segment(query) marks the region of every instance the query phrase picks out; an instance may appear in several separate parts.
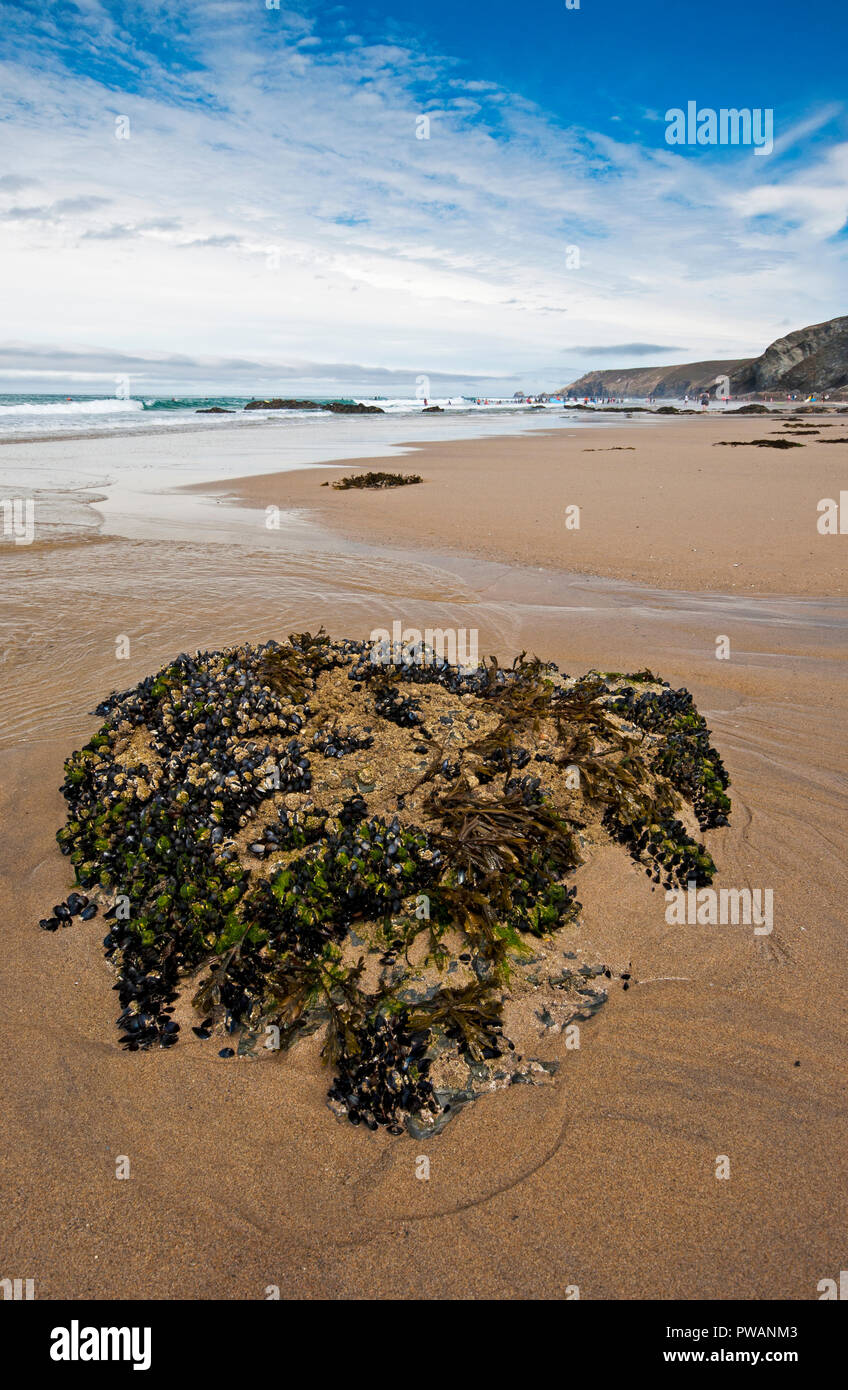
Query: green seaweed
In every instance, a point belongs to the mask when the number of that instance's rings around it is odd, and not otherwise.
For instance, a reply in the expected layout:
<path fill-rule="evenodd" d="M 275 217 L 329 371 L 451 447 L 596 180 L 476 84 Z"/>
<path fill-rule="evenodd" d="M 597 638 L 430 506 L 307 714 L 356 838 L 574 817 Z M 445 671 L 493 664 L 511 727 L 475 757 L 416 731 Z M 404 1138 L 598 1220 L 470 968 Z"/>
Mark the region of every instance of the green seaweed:
<path fill-rule="evenodd" d="M 179 1033 L 172 1006 L 189 979 L 203 1039 L 215 1028 L 243 1035 L 245 1056 L 263 1029 L 276 1027 L 283 1049 L 306 1031 L 323 1028 L 322 1054 L 337 1073 L 331 1093 L 356 1121 L 395 1128 L 399 1118 L 434 1105 L 425 1054 L 446 1040 L 476 1065 L 501 1055 L 504 998 L 518 965 L 580 912 L 572 877 L 582 858 L 577 835 L 593 814 L 657 883 L 709 883 L 716 869 L 711 854 L 686 829 L 677 813 L 688 802 L 703 829 L 728 824 L 727 773 L 688 692 L 671 690 L 647 669 L 629 676 L 593 671 L 575 682 L 524 651 L 504 670 L 493 656 L 482 670 L 462 673 L 448 666 L 375 668 L 368 643 L 333 642 L 322 630 L 291 635 L 287 642 L 186 656 L 98 707 L 105 723 L 65 764 L 66 824 L 56 836 L 82 888 L 116 899 L 105 949 L 119 970 L 121 1044 L 130 1050 L 173 1045 Z M 338 667 L 372 705 L 377 729 L 431 744 L 425 768 L 409 772 L 405 795 L 418 794 L 420 825 L 403 813 L 373 814 L 360 793 L 332 808 L 280 796 L 292 790 L 305 798 L 313 778 L 309 758 L 371 745 L 314 700 L 322 675 Z M 492 729 L 458 744 L 427 731 L 419 697 L 403 691 L 429 682 L 473 702 L 495 721 Z M 461 959 L 478 978 L 415 999 L 410 951 L 423 935 L 427 961 L 441 977 Z M 365 953 L 349 959 L 354 926 L 382 953 L 380 983 L 365 988 Z M 147 760 L 129 755 L 127 729 L 146 731 Z M 253 862 L 237 838 L 242 830 L 258 839 Z M 415 910 L 422 893 L 429 907 L 423 920 Z"/>
<path fill-rule="evenodd" d="M 370 470 L 363 473 L 349 475 L 335 481 L 330 485 L 337 490 L 362 489 L 376 489 L 391 488 L 421 483 L 423 479 L 419 474 L 405 474 Z"/>

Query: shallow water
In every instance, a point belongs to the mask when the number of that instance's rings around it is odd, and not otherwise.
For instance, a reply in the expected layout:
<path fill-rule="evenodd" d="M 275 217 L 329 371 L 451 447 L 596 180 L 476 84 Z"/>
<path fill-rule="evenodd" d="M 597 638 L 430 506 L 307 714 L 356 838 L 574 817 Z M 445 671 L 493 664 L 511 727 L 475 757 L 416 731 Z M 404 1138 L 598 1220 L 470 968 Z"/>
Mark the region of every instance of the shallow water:
<path fill-rule="evenodd" d="M 396 621 L 418 628 L 478 628 L 481 658 L 491 652 L 509 661 L 534 632 L 540 653 L 573 669 L 578 647 L 609 669 L 635 669 L 651 662 L 658 645 L 665 655 L 662 673 L 673 682 L 688 679 L 694 648 L 702 661 L 715 650 L 715 635 L 745 628 L 742 650 L 734 638 L 732 669 L 768 669 L 772 676 L 831 676 L 845 654 L 847 605 L 842 601 L 684 593 L 444 555 L 392 551 L 333 536 L 300 515 L 282 515 L 280 530 L 266 530 L 263 513 L 208 497 L 169 492 L 143 515 L 138 495 L 130 501 L 116 488 L 108 505 L 94 504 L 104 518 L 99 535 L 61 545 L 7 548 L 2 558 L 4 582 L 0 606 L 0 746 L 66 732 L 111 689 L 126 687 L 179 651 L 273 637 L 323 625 L 345 635 L 362 636 Z M 621 619 L 634 627 L 629 667 L 621 648 Z M 129 656 L 115 656 L 119 638 L 129 638 Z"/>
<path fill-rule="evenodd" d="M 254 412 L 244 416 L 185 420 L 179 429 L 163 423 L 160 414 L 142 431 L 31 440 L 7 439 L 0 451 L 0 495 L 19 487 L 101 488 L 116 482 L 130 482 L 152 491 L 158 487 L 251 473 L 279 471 L 308 464 L 357 457 L 390 456 L 401 441 L 438 441 L 524 433 L 545 428 L 591 428 L 592 420 L 578 414 L 568 419 L 560 408 L 541 413 L 506 410 L 495 414 L 475 413 L 438 416 L 350 416 L 295 412 Z"/>

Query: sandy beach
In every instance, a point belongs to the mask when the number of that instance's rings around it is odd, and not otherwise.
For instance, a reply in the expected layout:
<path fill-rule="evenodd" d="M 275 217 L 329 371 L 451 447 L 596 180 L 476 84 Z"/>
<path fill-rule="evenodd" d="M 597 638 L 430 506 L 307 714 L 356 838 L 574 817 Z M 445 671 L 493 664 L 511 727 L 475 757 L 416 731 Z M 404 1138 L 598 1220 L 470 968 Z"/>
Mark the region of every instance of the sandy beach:
<path fill-rule="evenodd" d="M 815 1299 L 817 1282 L 845 1267 L 847 971 L 844 943 L 848 625 L 842 537 L 817 534 L 817 502 L 845 487 L 848 445 L 817 442 L 847 432 L 842 420 L 804 418 L 822 433 L 798 437 L 804 450 L 719 446 L 784 434 L 777 417 L 617 422 L 579 431 L 420 445 L 388 466 L 422 473 L 423 485 L 378 493 L 337 492 L 320 484 L 364 465 L 250 476 L 249 460 L 225 482 L 196 483 L 185 504 L 203 502 L 206 527 L 170 493 L 167 524 L 136 534 L 113 518 L 75 541 L 4 551 L 1 882 L 4 908 L 5 1265 L 36 1281 L 39 1298 L 263 1299 L 274 1285 L 284 1298 L 563 1299 L 574 1285 L 583 1299 Z M 579 1051 L 540 1031 L 539 1054 L 561 1063 L 554 1086 L 517 1086 L 469 1106 L 428 1146 L 430 1181 L 416 1179 L 416 1141 L 352 1128 L 331 1115 L 314 1038 L 265 1064 L 223 1063 L 189 1035 L 171 1050 L 125 1055 L 117 1044 L 112 972 L 103 956 L 100 918 L 48 936 L 37 922 L 72 886 L 54 837 L 64 818 L 62 760 L 99 726 L 90 711 L 111 689 L 124 689 L 181 652 L 319 628 L 360 638 L 396 620 L 418 627 L 476 626 L 483 652 L 508 663 L 525 648 L 571 671 L 651 669 L 692 693 L 731 775 L 732 824 L 706 833 L 721 885 L 774 889 L 775 930 L 667 925 L 662 895 L 620 850 L 603 851 L 576 872 L 582 915 L 574 945 L 631 978 L 585 1027 Z M 115 1180 L 119 1155 L 130 1157 L 131 1179 Z M 280 529 L 266 528 L 266 507 L 280 507 Z M 716 659 L 718 636 L 730 637 L 730 659 Z M 130 636 L 129 659 L 115 659 L 119 636 Z M 570 505 L 580 506 L 579 530 L 563 522 Z M 729 1158 L 730 1179 L 715 1178 L 718 1157 Z"/>
<path fill-rule="evenodd" d="M 304 472 L 239 479 L 214 489 L 262 509 L 273 505 L 310 514 L 346 535 L 391 544 L 454 551 L 517 564 L 605 576 L 676 589 L 804 595 L 844 595 L 845 568 L 816 530 L 818 500 L 838 497 L 847 445 L 827 443 L 829 438 L 844 439 L 848 426 L 833 414 L 790 420 L 779 414 L 739 418 L 729 411 L 700 418 L 651 420 L 602 415 L 588 432 L 567 427 L 504 441 L 495 449 L 488 440 L 419 444 L 394 465 L 401 471 L 422 473 L 424 484 L 387 493 L 317 491 L 324 481 Z M 750 441 L 788 439 L 802 447 L 779 449 L 758 447 Z M 569 524 L 568 508 L 579 507 L 579 527 Z M 386 467 L 377 459 L 362 461 L 362 467 Z M 331 482 L 349 470 L 327 475 Z"/>

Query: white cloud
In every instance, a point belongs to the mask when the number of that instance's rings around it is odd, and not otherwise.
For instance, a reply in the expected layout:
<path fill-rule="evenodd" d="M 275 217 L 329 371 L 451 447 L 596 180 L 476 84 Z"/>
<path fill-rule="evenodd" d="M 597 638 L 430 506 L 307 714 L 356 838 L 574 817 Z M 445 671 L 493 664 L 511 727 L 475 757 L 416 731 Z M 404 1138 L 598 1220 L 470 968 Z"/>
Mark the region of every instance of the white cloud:
<path fill-rule="evenodd" d="M 840 144 L 826 153 L 814 167 L 779 183 L 762 183 L 742 193 L 734 194 L 729 201 L 736 212 L 746 217 L 778 216 L 800 229 L 808 238 L 824 240 L 837 234 L 848 222 L 848 144 Z"/>
<path fill-rule="evenodd" d="M 0 111 L 13 129 L 7 173 L 0 181 L 0 249 L 8 275 L 3 319 L 10 337 L 48 343 L 108 344 L 117 352 L 176 352 L 269 362 L 362 362 L 400 371 L 530 375 L 562 357 L 562 341 L 682 343 L 691 357 L 734 356 L 761 349 L 784 328 L 826 318 L 844 309 L 844 244 L 832 241 L 848 214 L 848 146 L 823 149 L 805 169 L 732 151 L 674 153 L 661 138 L 651 150 L 574 126 L 566 129 L 520 96 L 458 74 L 456 61 L 395 44 L 319 43 L 312 21 L 289 11 L 246 11 L 240 0 L 191 7 L 143 0 L 135 7 L 139 25 L 174 25 L 190 64 L 168 66 L 139 52 L 96 0 L 84 0 L 76 53 L 88 35 L 94 60 L 108 50 L 131 92 L 64 68 L 72 35 L 47 12 L 38 46 L 19 35 L 20 58 L 0 74 Z M 786 148 L 821 130 L 824 117 L 798 123 Z M 430 139 L 416 140 L 416 116 L 430 113 Z M 130 139 L 115 139 L 115 116 L 129 117 Z M 567 268 L 566 247 L 579 247 L 580 269 Z M 39 203 L 19 200 L 21 191 L 37 182 Z"/>

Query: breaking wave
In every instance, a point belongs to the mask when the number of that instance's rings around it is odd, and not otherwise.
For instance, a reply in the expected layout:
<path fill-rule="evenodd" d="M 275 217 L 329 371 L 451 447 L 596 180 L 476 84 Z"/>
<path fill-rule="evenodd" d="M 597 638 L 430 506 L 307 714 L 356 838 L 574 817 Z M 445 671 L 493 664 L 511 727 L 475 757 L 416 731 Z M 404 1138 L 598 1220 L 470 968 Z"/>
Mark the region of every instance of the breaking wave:
<path fill-rule="evenodd" d="M 65 415 L 93 415 L 141 412 L 144 408 L 143 403 L 135 399 L 106 398 L 100 399 L 52 401 L 17 401 L 10 403 L 0 403 L 0 415 L 60 416 Z"/>

